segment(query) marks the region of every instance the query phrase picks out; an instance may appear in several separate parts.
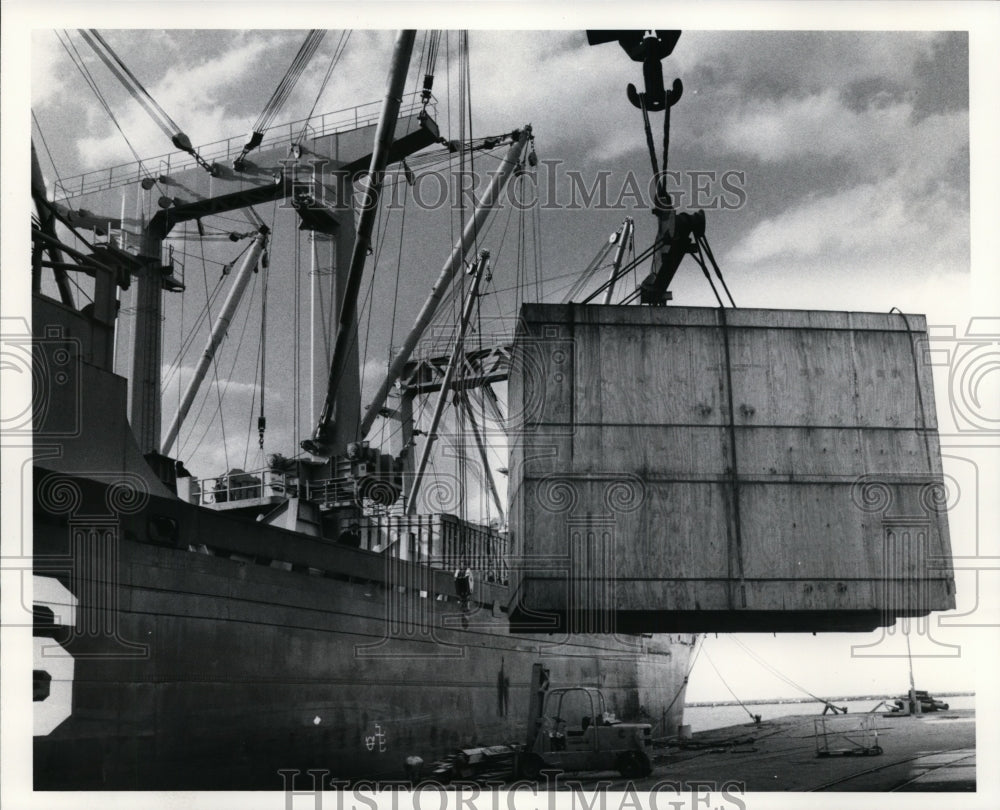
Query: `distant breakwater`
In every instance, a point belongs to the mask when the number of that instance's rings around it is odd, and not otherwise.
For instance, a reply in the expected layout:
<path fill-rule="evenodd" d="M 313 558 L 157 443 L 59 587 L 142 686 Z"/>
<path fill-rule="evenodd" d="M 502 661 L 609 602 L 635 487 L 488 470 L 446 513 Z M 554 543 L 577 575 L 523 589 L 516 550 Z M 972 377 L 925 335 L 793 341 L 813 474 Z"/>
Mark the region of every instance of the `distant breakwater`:
<path fill-rule="evenodd" d="M 751 699 L 740 701 L 733 700 L 723 701 L 691 702 L 685 704 L 687 708 L 704 707 L 737 706 L 742 705 L 788 704 L 817 703 L 816 699 L 812 697 L 775 698 Z M 904 694 L 906 689 L 896 693 L 888 694 L 884 693 L 850 696 L 842 696 L 823 698 L 830 703 L 853 701 L 884 700 L 893 700 Z M 940 698 L 962 696 L 974 696 L 975 692 L 968 691 L 950 692 L 941 692 L 933 691 L 929 694 L 935 698 Z"/>

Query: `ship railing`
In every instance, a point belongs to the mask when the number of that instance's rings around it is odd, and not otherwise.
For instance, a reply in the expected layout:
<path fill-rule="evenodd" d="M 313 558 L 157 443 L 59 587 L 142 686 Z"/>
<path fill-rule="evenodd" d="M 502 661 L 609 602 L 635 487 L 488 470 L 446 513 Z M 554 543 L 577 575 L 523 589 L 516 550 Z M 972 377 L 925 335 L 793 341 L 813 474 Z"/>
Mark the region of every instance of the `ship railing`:
<path fill-rule="evenodd" d="M 424 564 L 446 570 L 454 570 L 469 567 L 480 580 L 507 584 L 509 576 L 506 534 L 493 527 L 478 525 L 449 514 L 438 513 L 421 515 L 380 515 L 363 517 L 357 522 L 362 548 L 400 559 Z"/>
<path fill-rule="evenodd" d="M 482 581 L 506 584 L 509 580 L 507 535 L 497 527 L 480 525 L 446 513 L 407 515 L 400 509 L 382 508 L 378 512 L 361 516 L 357 522 L 361 548 L 403 560 L 421 563 L 440 569 L 451 570 L 468 567 Z M 305 483 L 294 474 L 267 468 L 248 472 L 238 470 L 219 476 L 191 481 L 189 496 L 193 502 L 208 506 L 234 508 L 278 502 L 298 494 L 315 501 L 319 495 L 325 503 L 354 503 L 354 488 L 348 479 L 334 479 Z"/>
<path fill-rule="evenodd" d="M 276 502 L 296 494 L 298 483 L 297 476 L 270 469 L 264 469 L 249 472 L 235 471 L 219 476 L 199 480 L 191 493 L 194 502 L 203 505 L 252 505 L 261 503 Z"/>
<path fill-rule="evenodd" d="M 164 175 L 196 167 L 199 163 L 189 154 L 180 150 L 138 161 L 134 161 L 57 180 L 54 189 L 55 199 L 66 199 L 139 182 L 145 177 Z M 272 126 L 264 130 L 264 138 L 258 149 L 284 144 L 296 144 L 302 137 L 315 138 L 351 130 L 377 123 L 383 104 L 381 100 Z M 203 160 L 230 164 L 240 155 L 248 135 L 230 137 L 200 146 L 196 149 Z M 399 114 L 400 118 L 420 113 L 423 108 L 419 91 L 405 94 Z M 436 99 L 432 98 L 428 105 L 431 116 L 436 117 Z"/>
<path fill-rule="evenodd" d="M 353 479 L 346 475 L 334 478 L 303 481 L 303 494 L 306 500 L 323 505 L 350 504 L 356 502 L 356 485 Z"/>

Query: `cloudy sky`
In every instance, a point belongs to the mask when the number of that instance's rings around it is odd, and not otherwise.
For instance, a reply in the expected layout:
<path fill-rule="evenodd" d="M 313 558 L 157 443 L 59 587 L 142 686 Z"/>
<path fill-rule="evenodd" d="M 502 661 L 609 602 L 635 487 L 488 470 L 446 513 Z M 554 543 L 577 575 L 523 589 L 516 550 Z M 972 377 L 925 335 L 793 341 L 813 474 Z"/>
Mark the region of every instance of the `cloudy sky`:
<path fill-rule="evenodd" d="M 664 69 L 667 81 L 681 76 L 686 94 L 673 111 L 669 168 L 682 173 L 675 187 L 681 205 L 709 206 L 708 235 L 737 303 L 742 306 L 923 311 L 933 316 L 951 291 L 967 288 L 970 271 L 968 37 L 964 32 L 685 32 Z M 624 86 L 642 73 L 614 43 L 590 48 L 581 30 L 529 32 L 473 31 L 470 37 L 472 134 L 481 136 L 532 123 L 540 164 L 538 186 L 551 210 L 540 211 L 540 233 L 526 235 L 537 248 L 548 297 L 556 299 L 628 214 L 636 219 L 639 251 L 652 240 L 655 221 L 633 190 L 648 188 L 649 167 L 640 115 L 625 99 Z M 302 31 L 103 31 L 106 38 L 152 94 L 197 144 L 247 133 L 302 39 Z M 163 134 L 99 63 L 75 32 L 35 31 L 32 37 L 32 108 L 48 149 L 41 159 L 49 177 L 63 177 L 165 153 L 170 148 Z M 314 104 L 322 113 L 380 99 L 393 34 L 383 31 L 355 31 L 329 85 L 317 103 L 317 90 L 340 35 L 332 31 L 278 120 L 302 119 Z M 433 234 L 428 223 L 409 226 L 405 257 L 396 249 L 399 221 L 385 217 L 386 254 L 403 258 L 400 286 L 414 290 L 396 309 L 397 332 L 410 323 L 451 242 L 457 217 L 452 216 L 446 233 Z M 384 366 L 390 308 L 380 305 L 394 293 L 396 268 L 381 264 L 373 288 L 374 318 L 362 312 L 371 378 Z M 457 35 L 442 44 L 437 76 L 438 118 L 447 137 L 458 137 Z M 712 305 L 714 298 L 696 266 L 688 262 L 673 286 L 677 303 Z M 516 251 L 493 244 L 495 288 L 505 289 L 517 283 Z M 605 182 L 607 205 L 567 211 L 574 198 L 573 172 L 586 190 Z M 115 114 L 120 131 L 100 105 L 66 52 L 78 51 Z M 712 209 L 724 174 L 742 191 L 729 207 Z M 274 234 L 274 255 L 287 258 L 290 230 Z M 186 312 L 196 312 L 205 293 L 193 283 Z M 233 257 L 217 250 L 213 273 Z M 245 381 L 248 367 L 241 357 L 234 370 Z M 165 363 L 179 337 L 168 333 Z M 415 88 L 420 72 L 414 64 L 407 87 Z M 191 259 L 184 270 L 199 273 L 200 259 Z M 709 191 L 692 200 L 698 181 Z M 505 225 L 511 239 L 522 222 Z M 237 380 L 230 392 L 234 404 L 240 395 Z M 482 158 L 480 166 L 495 167 L 495 158 Z"/>
<path fill-rule="evenodd" d="M 665 19 L 658 24 L 685 28 L 673 55 L 664 62 L 665 80 L 681 77 L 686 90 L 672 117 L 670 169 L 741 174 L 744 194 L 735 210 L 708 210 L 708 237 L 739 306 L 923 312 L 931 324 L 964 326 L 969 315 L 996 312 L 996 306 L 969 296 L 975 277 L 996 268 L 973 267 L 970 237 L 970 38 L 960 14 L 924 14 L 932 4 L 889 4 L 912 11 L 918 31 L 700 30 L 712 17 Z M 614 43 L 589 48 L 582 30 L 534 31 L 472 30 L 470 64 L 472 135 L 495 134 L 531 122 L 543 183 L 549 170 L 563 200 L 570 190 L 569 170 L 592 182 L 605 170 L 613 202 L 631 177 L 649 177 L 641 117 L 624 96 L 628 82 L 641 82 L 641 70 Z M 275 15 L 246 30 L 162 30 L 177 23 L 159 9 L 148 19 L 148 30 L 112 30 L 123 21 L 106 17 L 68 18 L 65 27 L 96 26 L 162 106 L 198 145 L 247 132 L 303 39 L 303 32 L 283 30 Z M 128 141 L 96 101 L 53 29 L 39 27 L 30 33 L 31 107 L 47 148 L 40 161 L 49 181 L 120 163 L 170 151 L 163 135 L 114 81 L 74 32 L 62 40 L 80 49 Z M 366 374 L 370 386 L 386 363 L 397 256 L 402 258 L 394 343 L 412 320 L 453 239 L 454 215 L 407 223 L 405 253 L 398 249 L 400 222 L 385 214 L 385 248 L 363 312 Z M 637 251 L 653 239 L 654 219 L 626 195 L 622 207 L 541 211 L 539 235 L 525 222 L 529 254 L 537 248 L 546 297 L 555 300 L 627 215 L 635 217 Z M 795 641 L 808 656 L 795 680 L 830 694 L 903 688 L 906 675 L 895 658 L 872 658 L 860 664 L 849 652 L 857 637 Z M 377 100 L 383 93 L 391 32 L 357 29 L 316 109 L 325 112 Z M 488 319 L 510 314 L 510 287 L 534 265 L 517 268 L 517 248 L 499 240 L 504 221 L 516 233 L 520 219 L 502 212 L 488 242 L 495 256 L 493 291 L 483 310 Z M 249 419 L 256 338 L 251 313 L 249 349 L 223 352 L 219 374 L 233 377 L 225 407 L 242 427 Z M 232 437 L 225 451 L 207 417 L 190 430 L 186 453 L 208 436 L 191 460 L 206 477 L 242 463 L 245 439 Z M 437 118 L 447 137 L 457 137 L 457 37 L 453 31 L 437 62 Z M 765 672 L 751 672 L 736 646 L 717 640 L 716 665 L 738 674 L 735 689 L 758 696 L 789 694 Z M 340 33 L 332 30 L 278 120 L 299 119 L 308 113 Z M 166 364 L 204 299 L 201 262 L 195 256 L 185 266 L 193 298 L 182 317 L 175 301 L 168 302 Z M 950 658 L 928 660 L 930 690 L 973 688 L 975 669 Z M 285 327 L 272 350 L 280 389 L 268 397 L 286 414 L 292 405 L 288 367 L 294 340 Z M 698 267 L 683 264 L 672 288 L 678 304 L 715 305 Z M 864 27 L 863 19 L 839 20 L 827 7 L 823 14 L 770 24 L 772 28 Z M 285 262 L 283 318 L 290 317 L 288 274 L 294 225 L 275 233 L 273 266 Z M 711 670 L 699 664 L 689 695 L 692 700 L 727 697 Z M 958 514 L 951 523 L 956 554 L 980 531 L 974 516 Z M 269 450 L 292 450 L 291 425 L 273 415 Z M 764 658 L 789 660 L 787 638 L 750 641 Z M 238 249 L 222 246 L 205 267 L 209 287 Z M 746 10 L 728 9 L 729 28 L 761 27 Z M 965 579 L 958 590 L 967 610 L 976 609 L 976 581 Z M 214 15 L 213 26 L 253 25 L 256 17 Z M 575 23 L 556 12 L 533 26 L 564 29 Z M 518 16 L 481 18 L 493 27 L 516 28 Z M 960 645 L 972 638 L 954 627 L 937 633 Z M 417 86 L 421 36 L 407 87 Z M 890 15 L 870 24 L 891 29 L 898 20 Z M 197 27 L 203 17 L 186 16 L 183 24 Z M 983 55 L 981 40 L 972 42 L 972 56 Z M 617 26 L 605 15 L 594 25 Z M 176 375 L 166 393 L 176 399 Z"/>

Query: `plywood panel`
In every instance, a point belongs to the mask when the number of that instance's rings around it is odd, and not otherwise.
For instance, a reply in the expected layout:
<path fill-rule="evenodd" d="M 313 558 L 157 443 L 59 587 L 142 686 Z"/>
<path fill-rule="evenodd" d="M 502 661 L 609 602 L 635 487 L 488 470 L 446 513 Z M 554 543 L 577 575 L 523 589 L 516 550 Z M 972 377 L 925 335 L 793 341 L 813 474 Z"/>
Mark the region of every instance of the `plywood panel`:
<path fill-rule="evenodd" d="M 511 535 L 527 561 L 514 576 L 513 612 L 545 609 L 591 626 L 619 619 L 635 630 L 773 629 L 858 629 L 954 606 L 952 571 L 929 567 L 928 557 L 951 557 L 946 515 L 938 509 L 941 480 L 940 453 L 933 420 L 933 390 L 919 351 L 924 319 L 894 316 L 866 313 L 729 310 L 724 314 L 712 309 L 529 305 L 523 308 L 514 368 L 522 371 L 511 383 L 511 412 L 521 414 L 512 426 Z"/>

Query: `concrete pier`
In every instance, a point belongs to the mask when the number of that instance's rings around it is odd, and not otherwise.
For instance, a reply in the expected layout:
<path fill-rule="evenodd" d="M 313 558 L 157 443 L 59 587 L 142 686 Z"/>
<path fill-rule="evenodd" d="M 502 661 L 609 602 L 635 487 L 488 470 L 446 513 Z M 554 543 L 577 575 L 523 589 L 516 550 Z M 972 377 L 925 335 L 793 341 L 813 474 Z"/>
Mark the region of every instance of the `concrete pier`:
<path fill-rule="evenodd" d="M 686 749 L 671 747 L 657 749 L 652 776 L 635 783 L 638 790 L 647 790 L 664 781 L 685 783 L 734 781 L 743 784 L 747 793 L 783 791 L 922 792 L 968 792 L 976 790 L 976 738 L 974 709 L 930 713 L 919 717 L 878 714 L 875 722 L 881 754 L 868 756 L 818 756 L 814 728 L 815 715 L 796 716 L 692 734 L 692 742 L 699 747 Z"/>

